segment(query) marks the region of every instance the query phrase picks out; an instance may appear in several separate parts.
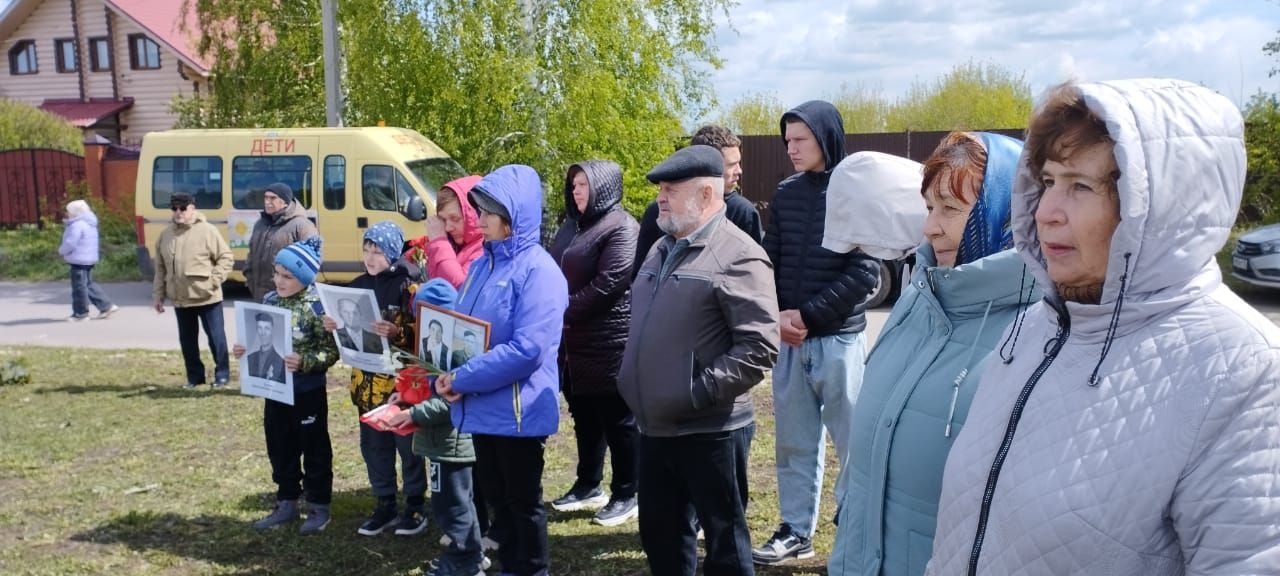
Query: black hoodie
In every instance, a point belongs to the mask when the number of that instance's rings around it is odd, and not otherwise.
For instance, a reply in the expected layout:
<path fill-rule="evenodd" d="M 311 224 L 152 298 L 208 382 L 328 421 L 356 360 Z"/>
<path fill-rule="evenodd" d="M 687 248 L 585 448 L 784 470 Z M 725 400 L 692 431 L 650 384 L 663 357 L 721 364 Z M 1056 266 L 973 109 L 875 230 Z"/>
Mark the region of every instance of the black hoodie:
<path fill-rule="evenodd" d="M 779 124 L 784 138 L 788 121 L 798 120 L 807 125 L 816 138 L 825 156 L 825 169 L 821 172 L 806 172 L 794 174 L 781 182 L 769 207 L 770 214 L 763 245 L 773 265 L 780 310 L 795 309 L 799 311 L 811 337 L 860 332 L 865 329 L 864 302 L 876 285 L 879 275 L 879 263 L 858 250 L 843 255 L 822 248 L 824 229 L 827 187 L 832 169 L 845 157 L 843 122 L 837 109 L 829 103 L 815 100 L 804 103 L 783 115 Z"/>

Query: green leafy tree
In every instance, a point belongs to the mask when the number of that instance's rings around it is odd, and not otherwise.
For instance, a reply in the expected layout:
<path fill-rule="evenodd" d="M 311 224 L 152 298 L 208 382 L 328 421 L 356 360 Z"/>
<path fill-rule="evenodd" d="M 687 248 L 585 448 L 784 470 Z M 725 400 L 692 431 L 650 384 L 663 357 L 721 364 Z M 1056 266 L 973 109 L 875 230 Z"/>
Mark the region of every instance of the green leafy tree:
<path fill-rule="evenodd" d="M 421 131 L 475 173 L 483 173 L 505 163 L 522 162 L 537 169 L 550 189 L 548 209 L 562 210 L 562 176 L 568 164 L 593 157 L 615 160 L 624 167 L 627 208 L 638 214 L 656 192 L 642 175 L 676 147 L 683 132 L 679 119 L 700 115 L 713 101 L 707 69 L 721 65 L 709 40 L 714 32 L 713 14 L 728 7 L 732 0 L 595 0 L 345 0 L 340 4 L 341 44 L 345 59 L 346 124 L 371 125 L 380 121 Z M 320 16 L 317 0 L 278 3 L 273 0 L 186 0 L 196 4 L 206 52 L 215 63 L 210 96 L 180 102 L 175 106 L 184 125 L 211 126 L 324 125 Z"/>
<path fill-rule="evenodd" d="M 21 102 L 0 98 L 0 150 L 23 148 L 51 148 L 79 154 L 83 153 L 83 132 L 62 118 Z"/>
<path fill-rule="evenodd" d="M 914 84 L 907 94 L 895 101 L 890 101 L 880 91 L 863 86 L 843 86 L 835 93 L 819 97 L 831 102 L 841 113 L 847 133 L 966 130 L 1025 127 L 1032 108 L 1030 86 L 1021 74 L 1015 74 L 994 64 L 980 65 L 972 62 L 958 66 L 932 82 Z M 772 93 L 751 93 L 734 102 L 716 120 L 739 134 L 778 134 L 778 120 L 789 108 Z"/>
<path fill-rule="evenodd" d="M 779 120 L 788 109 L 773 93 L 750 93 L 739 99 L 722 112 L 715 122 L 731 130 L 737 135 L 775 135 L 779 133 Z"/>
<path fill-rule="evenodd" d="M 1247 158 L 1247 174 L 1241 212 L 1242 220 L 1249 222 L 1274 221 L 1280 217 L 1280 101 L 1275 94 L 1258 93 L 1253 96 L 1244 111 L 1245 123 L 1245 138 Z"/>
<path fill-rule="evenodd" d="M 979 64 L 970 62 L 956 67 L 940 78 L 928 83 L 915 83 L 909 91 L 891 107 L 887 116 L 886 129 L 892 132 L 934 130 L 968 130 L 1025 127 L 1032 109 L 1031 90 L 1023 75 L 1011 72 L 995 64 Z"/>

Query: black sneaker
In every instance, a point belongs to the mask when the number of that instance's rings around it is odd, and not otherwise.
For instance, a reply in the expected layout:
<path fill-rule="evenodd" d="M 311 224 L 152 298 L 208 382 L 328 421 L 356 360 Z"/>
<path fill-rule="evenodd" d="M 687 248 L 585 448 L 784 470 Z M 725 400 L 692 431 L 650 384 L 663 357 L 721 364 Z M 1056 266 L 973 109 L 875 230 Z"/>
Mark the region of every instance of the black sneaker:
<path fill-rule="evenodd" d="M 604 507 L 597 512 L 593 519 L 593 523 L 604 526 L 618 526 L 638 516 L 638 505 L 635 497 L 610 500 Z"/>
<path fill-rule="evenodd" d="M 194 383 L 188 382 L 182 386 L 183 389 L 192 390 L 197 388 L 201 383 Z"/>
<path fill-rule="evenodd" d="M 389 505 L 385 505 L 379 504 L 374 510 L 368 519 L 359 527 L 358 531 L 359 535 L 374 536 L 381 534 L 384 530 L 397 526 L 399 520 L 397 516 L 395 504 Z"/>
<path fill-rule="evenodd" d="M 422 509 L 414 507 L 407 507 L 399 519 L 397 527 L 394 533 L 399 536 L 410 536 L 418 534 L 422 532 L 427 528 L 428 520 L 424 514 Z"/>
<path fill-rule="evenodd" d="M 213 390 L 221 389 L 227 386 L 229 382 L 228 379 L 215 379 L 211 386 Z"/>
<path fill-rule="evenodd" d="M 752 559 L 756 564 L 767 565 L 776 565 L 794 559 L 807 559 L 815 555 L 810 539 L 795 533 L 789 525 L 784 523 L 762 547 L 752 550 Z"/>
<path fill-rule="evenodd" d="M 609 502 L 608 496 L 598 487 L 587 490 L 574 488 L 560 498 L 553 501 L 551 505 L 554 510 L 562 512 L 569 512 L 587 509 L 595 510 Z"/>

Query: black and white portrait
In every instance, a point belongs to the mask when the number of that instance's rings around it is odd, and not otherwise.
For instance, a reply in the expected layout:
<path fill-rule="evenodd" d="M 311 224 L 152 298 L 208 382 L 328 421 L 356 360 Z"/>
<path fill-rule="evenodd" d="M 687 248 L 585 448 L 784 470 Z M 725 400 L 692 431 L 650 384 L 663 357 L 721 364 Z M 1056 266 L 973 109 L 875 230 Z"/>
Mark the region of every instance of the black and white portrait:
<path fill-rule="evenodd" d="M 421 358 L 446 371 L 458 368 L 475 356 L 487 350 L 490 327 L 488 323 L 478 319 L 420 301 L 417 310 L 418 353 Z"/>
<path fill-rule="evenodd" d="M 254 330 L 250 332 L 249 343 L 246 347 L 250 350 L 246 357 L 247 371 L 250 376 L 267 379 L 281 383 L 285 383 L 285 368 L 283 356 L 277 351 L 280 344 L 276 335 L 281 332 L 276 326 L 280 319 L 278 315 L 260 311 L 254 314 Z"/>
<path fill-rule="evenodd" d="M 367 372 L 394 374 L 394 369 L 383 355 L 391 349 L 387 339 L 373 331 L 373 324 L 380 319 L 375 295 L 372 290 L 334 286 L 318 282 L 316 286 L 327 316 L 332 317 L 337 325 L 334 334 L 342 361 L 351 366 Z"/>
<path fill-rule="evenodd" d="M 260 396 L 288 404 L 293 404 L 292 374 L 286 368 L 284 358 L 292 353 L 292 312 L 286 309 L 246 302 L 236 302 L 235 309 L 238 342 L 245 346 L 246 352 L 240 359 L 240 380 L 242 394 Z"/>
<path fill-rule="evenodd" d="M 449 319 L 431 318 L 427 320 L 427 326 L 419 345 L 420 357 L 441 369 L 446 371 L 451 369 L 450 360 L 450 354 L 451 350 L 449 342 L 445 335 L 451 332 L 446 330 L 445 324 Z"/>
<path fill-rule="evenodd" d="M 475 327 L 459 323 L 455 328 L 453 340 L 454 350 L 451 359 L 451 369 L 459 367 L 481 352 L 481 345 L 480 340 L 482 332 Z"/>

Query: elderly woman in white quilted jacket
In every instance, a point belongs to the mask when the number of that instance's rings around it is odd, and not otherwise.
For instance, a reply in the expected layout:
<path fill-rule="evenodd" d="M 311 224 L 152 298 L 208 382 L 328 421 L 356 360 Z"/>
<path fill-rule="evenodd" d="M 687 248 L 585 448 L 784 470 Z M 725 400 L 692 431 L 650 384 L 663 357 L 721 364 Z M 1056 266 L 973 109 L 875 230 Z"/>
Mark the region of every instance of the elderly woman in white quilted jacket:
<path fill-rule="evenodd" d="M 1166 79 L 1058 86 L 1049 93 L 1032 118 L 1011 204 L 1016 249 L 1046 288 L 1044 299 L 1005 331 L 1014 349 L 1011 360 L 990 361 L 946 465 L 929 575 L 1079 575 L 1280 574 L 1280 330 L 1224 286 L 1214 256 L 1228 237 L 1241 200 L 1245 165 L 1241 115 L 1228 100 L 1202 87 Z"/>

